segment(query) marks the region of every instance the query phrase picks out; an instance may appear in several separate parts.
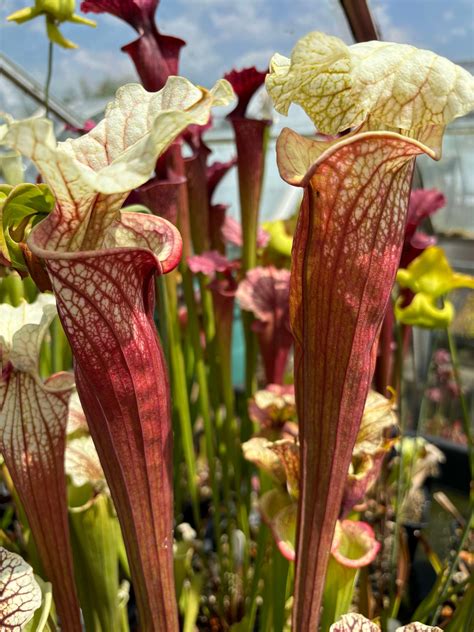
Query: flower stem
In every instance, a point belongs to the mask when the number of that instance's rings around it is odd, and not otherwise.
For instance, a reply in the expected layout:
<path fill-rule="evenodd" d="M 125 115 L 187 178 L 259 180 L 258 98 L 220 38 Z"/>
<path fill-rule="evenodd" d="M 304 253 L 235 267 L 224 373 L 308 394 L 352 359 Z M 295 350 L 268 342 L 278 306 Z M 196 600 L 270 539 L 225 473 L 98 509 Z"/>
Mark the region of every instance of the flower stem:
<path fill-rule="evenodd" d="M 447 596 L 451 582 L 453 576 L 456 568 L 460 553 L 464 547 L 471 531 L 474 518 L 474 506 L 471 501 L 470 514 L 468 520 L 467 520 L 458 545 L 457 549 L 450 565 L 447 571 L 446 577 L 442 585 L 437 602 L 437 607 L 434 612 L 430 622 L 433 627 L 440 614 L 443 603 Z"/>
<path fill-rule="evenodd" d="M 196 380 L 199 388 L 198 397 L 199 410 L 203 420 L 206 449 L 213 500 L 214 516 L 214 526 L 216 535 L 217 549 L 220 560 L 222 556 L 220 501 L 219 487 L 216 472 L 216 457 L 214 443 L 214 432 L 210 415 L 209 388 L 200 337 L 200 333 L 192 277 L 188 269 L 183 269 L 182 274 L 184 295 L 188 311 L 188 320 L 191 342 L 194 351 Z"/>
<path fill-rule="evenodd" d="M 188 484 L 195 523 L 198 531 L 200 524 L 199 499 L 197 484 L 197 474 L 196 459 L 194 450 L 192 425 L 186 381 L 185 365 L 180 340 L 179 322 L 178 318 L 176 296 L 176 280 L 174 274 L 169 274 L 166 278 L 167 293 L 169 313 L 169 324 L 168 335 L 171 361 L 170 365 L 174 395 L 173 402 L 178 414 L 182 446 L 188 475 Z"/>
<path fill-rule="evenodd" d="M 49 97 L 51 81 L 52 77 L 53 61 L 53 51 L 54 43 L 49 39 L 48 51 L 47 72 L 44 93 L 45 117 L 49 119 Z"/>

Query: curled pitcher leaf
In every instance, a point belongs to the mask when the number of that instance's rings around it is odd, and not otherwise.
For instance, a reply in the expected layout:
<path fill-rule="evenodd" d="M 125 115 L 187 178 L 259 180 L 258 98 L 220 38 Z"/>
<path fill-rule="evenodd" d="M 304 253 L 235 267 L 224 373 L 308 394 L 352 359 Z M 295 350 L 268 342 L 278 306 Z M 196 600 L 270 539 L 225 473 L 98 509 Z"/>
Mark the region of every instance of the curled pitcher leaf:
<path fill-rule="evenodd" d="M 182 77 L 170 77 L 162 91 L 151 94 L 138 85 L 129 85 L 119 89 L 115 101 L 108 106 L 104 120 L 82 137 L 56 144 L 50 123 L 39 118 L 11 123 L 3 141 L 33 160 L 56 198 L 56 208 L 31 232 L 28 244 L 35 255 L 44 260 L 57 298 L 59 314 L 74 354 L 77 390 L 107 479 L 124 535 L 142 628 L 147 632 L 159 630 L 177 630 L 178 622 L 173 587 L 172 546 L 172 439 L 169 388 L 165 361 L 153 320 L 154 302 L 153 275 L 165 273 L 176 266 L 181 256 L 181 238 L 176 228 L 163 218 L 147 214 L 121 211 L 121 206 L 131 190 L 145 183 L 154 169 L 158 157 L 189 124 L 206 124 L 212 106 L 228 103 L 233 94 L 228 82 L 220 81 L 210 91 L 196 87 Z"/>
<path fill-rule="evenodd" d="M 372 528 L 367 523 L 358 521 L 346 520 L 336 522 L 336 527 L 331 552 L 334 558 L 338 563 L 350 568 L 360 568 L 369 564 L 374 560 L 381 547 L 380 543 L 375 539 L 375 535 Z"/>
<path fill-rule="evenodd" d="M 38 362 L 42 341 L 56 313 L 54 296 L 42 295 L 32 304 L 22 303 L 16 308 L 5 304 L 0 306 L 0 342 L 3 370 L 0 382 L 0 449 L 26 514 L 46 577 L 52 583 L 55 602 L 64 628 L 76 632 L 81 630 L 80 618 L 73 573 L 68 526 L 64 466 L 65 439 L 69 400 L 74 382 L 72 375 L 67 373 L 56 373 L 43 382 L 38 373 Z"/>
<path fill-rule="evenodd" d="M 298 41 L 290 59 L 275 55 L 265 84 L 278 110 L 286 114 L 291 103 L 298 103 L 310 115 L 319 132 L 333 136 L 323 140 L 306 139 L 285 128 L 277 141 L 277 158 L 281 178 L 305 191 L 293 242 L 290 293 L 290 321 L 295 343 L 295 389 L 300 432 L 301 460 L 301 492 L 299 508 L 295 600 L 292 623 L 297 630 L 316 629 L 320 618 L 320 605 L 332 536 L 339 513 L 347 474 L 375 364 L 378 336 L 393 284 L 403 244 L 408 202 L 415 157 L 423 153 L 438 159 L 445 124 L 469 111 L 474 103 L 474 79 L 465 70 L 436 55 L 404 45 L 370 42 L 347 47 L 341 40 L 315 32 Z"/>
<path fill-rule="evenodd" d="M 221 80 L 209 91 L 195 86 L 182 77 L 171 77 L 163 89 L 155 93 L 146 92 L 139 84 L 129 84 L 119 89 L 114 100 L 107 108 L 104 120 L 88 133 L 77 139 L 56 143 L 50 122 L 39 117 L 13 122 L 5 130 L 2 142 L 16 149 L 33 160 L 56 198 L 56 207 L 47 224 L 42 225 L 39 237 L 33 240 L 40 247 L 63 252 L 95 249 L 99 247 L 132 246 L 139 237 L 135 235 L 128 216 L 120 217 L 120 209 L 129 192 L 147 181 L 155 165 L 156 159 L 189 124 L 205 124 L 208 119 L 211 107 L 225 104 L 232 100 L 233 94 L 229 84 Z M 137 216 L 137 222 L 145 222 L 144 228 L 149 230 L 149 239 L 152 239 L 153 218 Z M 56 235 L 45 234 L 46 228 L 52 230 L 54 226 Z M 159 234 L 154 236 L 156 248 L 159 244 Z"/>
<path fill-rule="evenodd" d="M 398 130 L 429 145 L 435 150 L 439 149 L 444 127 L 453 119 L 468 113 L 474 106 L 474 78 L 465 69 L 434 53 L 407 45 L 373 41 L 347 46 L 340 39 L 314 31 L 300 40 L 292 51 L 291 60 L 277 54 L 271 60 L 266 86 L 278 111 L 286 115 L 291 103 L 298 103 L 311 118 L 320 132 L 333 135 L 365 123 L 371 129 Z"/>
<path fill-rule="evenodd" d="M 36 610 L 41 606 L 42 598 L 41 588 L 36 581 L 31 566 L 24 561 L 22 557 L 3 548 L 0 548 L 0 629 L 5 632 L 20 632 L 33 617 Z"/>

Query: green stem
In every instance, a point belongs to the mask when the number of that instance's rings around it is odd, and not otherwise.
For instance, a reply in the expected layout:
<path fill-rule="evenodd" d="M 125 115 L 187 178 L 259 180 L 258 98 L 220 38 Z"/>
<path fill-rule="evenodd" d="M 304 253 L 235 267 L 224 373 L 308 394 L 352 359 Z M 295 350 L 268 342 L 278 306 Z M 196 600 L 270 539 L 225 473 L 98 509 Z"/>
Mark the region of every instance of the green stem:
<path fill-rule="evenodd" d="M 287 579 L 289 567 L 289 562 L 283 556 L 275 545 L 273 547 L 273 559 L 272 563 L 273 573 L 273 583 L 272 581 L 273 593 L 272 597 L 273 605 L 273 632 L 283 632 L 285 621 L 285 613 L 286 593 Z"/>
<path fill-rule="evenodd" d="M 72 365 L 72 358 L 70 348 L 59 318 L 57 316 L 53 321 L 50 329 L 51 335 L 51 365 L 52 373 L 70 369 Z"/>
<path fill-rule="evenodd" d="M 2 279 L 2 302 L 8 303 L 14 307 L 18 307 L 23 299 L 24 301 L 24 287 L 21 279 L 15 272 Z"/>
<path fill-rule="evenodd" d="M 199 497 L 197 483 L 197 471 L 193 440 L 193 432 L 186 381 L 186 375 L 183 354 L 181 346 L 177 308 L 175 275 L 169 274 L 166 278 L 166 285 L 168 301 L 169 315 L 168 324 L 169 322 L 168 334 L 171 363 L 170 368 L 172 374 L 173 394 L 173 403 L 178 415 L 180 430 L 180 437 L 188 475 L 188 484 L 193 510 L 194 519 L 198 531 L 200 526 Z"/>
<path fill-rule="evenodd" d="M 459 556 L 467 541 L 467 539 L 471 531 L 474 518 L 474 508 L 472 502 L 471 503 L 470 514 L 465 526 L 454 557 L 450 565 L 445 579 L 440 591 L 439 597 L 437 601 L 438 605 L 433 614 L 430 624 L 433 627 L 440 614 L 443 603 L 447 596 L 454 573 L 458 562 Z"/>
<path fill-rule="evenodd" d="M 245 390 L 247 397 L 252 397 L 256 390 L 257 384 L 256 375 L 257 359 L 258 355 L 257 350 L 257 339 L 255 334 L 251 327 L 254 320 L 253 314 L 249 312 L 242 312 L 242 321 L 243 325 L 246 349 L 245 370 Z"/>
<path fill-rule="evenodd" d="M 191 342 L 194 353 L 194 365 L 195 375 L 198 386 L 198 401 L 200 414 L 203 420 L 205 440 L 210 480 L 213 498 L 214 520 L 218 553 L 221 559 L 222 555 L 220 499 L 218 480 L 216 474 L 216 456 L 214 442 L 215 438 L 210 413 L 209 390 L 206 369 L 201 342 L 199 323 L 192 279 L 189 269 L 183 269 L 182 274 L 184 295 L 188 313 L 188 323 Z"/>
<path fill-rule="evenodd" d="M 50 114 L 49 105 L 49 98 L 51 81 L 52 77 L 53 61 L 53 50 L 54 44 L 51 40 L 49 41 L 48 52 L 47 73 L 44 92 L 45 116 L 47 118 L 49 118 L 49 112 Z"/>

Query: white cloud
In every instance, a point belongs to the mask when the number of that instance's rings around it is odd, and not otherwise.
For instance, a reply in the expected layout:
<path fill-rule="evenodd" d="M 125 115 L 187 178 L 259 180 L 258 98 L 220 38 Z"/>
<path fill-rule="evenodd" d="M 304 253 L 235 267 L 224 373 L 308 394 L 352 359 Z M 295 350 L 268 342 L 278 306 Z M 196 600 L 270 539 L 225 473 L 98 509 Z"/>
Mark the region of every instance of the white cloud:
<path fill-rule="evenodd" d="M 237 69 L 243 68 L 251 66 L 256 66 L 258 70 L 263 70 L 267 68 L 269 64 L 269 62 L 275 51 L 271 47 L 263 50 L 258 49 L 250 51 L 239 56 L 235 59 L 234 66 Z"/>
<path fill-rule="evenodd" d="M 381 4 L 380 0 L 373 0 L 370 4 L 371 12 L 381 33 L 381 40 L 399 43 L 406 43 L 413 44 L 415 39 L 409 28 L 403 27 L 395 24 L 390 15 L 385 4 Z"/>
<path fill-rule="evenodd" d="M 177 36 L 185 40 L 188 45 L 182 49 L 180 60 L 180 72 L 188 77 L 192 80 L 204 83 L 209 84 L 216 79 L 222 74 L 221 63 L 222 57 L 216 44 L 211 37 L 206 37 L 205 31 L 200 25 L 198 21 L 180 15 L 179 17 L 163 22 L 163 25 L 159 24 L 160 28 L 164 33 Z"/>

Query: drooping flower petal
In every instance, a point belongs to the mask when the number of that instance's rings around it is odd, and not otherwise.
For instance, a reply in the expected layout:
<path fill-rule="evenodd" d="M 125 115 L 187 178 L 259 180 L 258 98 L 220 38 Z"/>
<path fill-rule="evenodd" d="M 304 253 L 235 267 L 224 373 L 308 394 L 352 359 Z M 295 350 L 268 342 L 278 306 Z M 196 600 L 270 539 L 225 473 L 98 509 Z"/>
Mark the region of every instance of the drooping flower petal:
<path fill-rule="evenodd" d="M 399 298 L 394 308 L 395 318 L 401 323 L 408 325 L 431 329 L 437 328 L 442 329 L 447 328 L 452 321 L 455 315 L 454 306 L 450 301 L 445 300 L 443 306 L 439 307 L 436 300 L 429 295 L 423 293 L 419 293 L 414 295 L 409 305 L 403 307 L 403 298 Z"/>
<path fill-rule="evenodd" d="M 0 381 L 0 449 L 27 516 L 46 576 L 53 584 L 54 597 L 64 629 L 80 632 L 81 628 L 78 604 L 74 580 L 67 516 L 64 457 L 68 402 L 74 382 L 72 375 L 65 373 L 54 374 L 43 383 L 38 374 L 38 361 L 41 343 L 56 312 L 53 296 L 42 295 L 32 304 L 24 303 L 15 308 L 5 304 L 0 306 L 0 346 L 4 371 Z"/>
<path fill-rule="evenodd" d="M 290 274 L 288 270 L 278 270 L 272 266 L 264 267 L 258 267 L 248 271 L 245 278 L 239 285 L 237 293 L 237 298 L 242 309 L 253 313 L 256 319 L 255 327 L 264 364 L 267 383 L 282 384 L 287 360 L 293 340 L 289 327 L 289 294 Z"/>
<path fill-rule="evenodd" d="M 34 18 L 41 15 L 45 15 L 48 38 L 53 42 L 65 48 L 77 48 L 76 44 L 65 38 L 60 32 L 57 25 L 63 22 L 68 21 L 73 23 L 82 24 L 95 27 L 97 23 L 74 13 L 75 5 L 74 0 L 35 0 L 34 7 L 26 7 L 15 12 L 7 17 L 7 20 L 14 21 L 21 24 Z"/>
<path fill-rule="evenodd" d="M 36 610 L 41 606 L 42 598 L 41 588 L 35 580 L 32 568 L 18 555 L 0 547 L 0 628 L 5 632 L 20 632 L 33 617 Z"/>
<path fill-rule="evenodd" d="M 169 76 L 178 74 L 179 53 L 185 42 L 179 38 L 161 34 L 156 26 L 154 16 L 160 0 L 84 0 L 81 4 L 81 10 L 85 12 L 108 13 L 129 23 L 139 34 L 139 38 L 122 47 L 123 51 L 129 54 L 133 61 L 144 86 L 148 90 L 153 91 L 160 90 L 165 84 Z"/>
<path fill-rule="evenodd" d="M 136 84 L 119 89 L 116 100 L 107 108 L 105 119 L 85 136 L 56 146 L 49 123 L 37 119 L 12 124 L 6 135 L 6 142 L 15 146 L 34 161 L 56 196 L 57 207 L 31 234 L 28 245 L 46 264 L 58 302 L 59 313 L 74 354 L 77 389 L 104 469 L 124 535 L 142 625 L 148 630 L 176 630 L 178 625 L 173 585 L 172 550 L 172 439 L 168 380 L 164 358 L 153 320 L 154 296 L 153 274 L 165 273 L 177 265 L 181 252 L 181 238 L 172 224 L 156 216 L 119 210 L 130 191 L 147 181 L 159 155 L 188 124 L 205 124 L 212 106 L 227 103 L 231 97 L 230 85 L 220 82 L 210 91 L 197 88 L 182 78 L 171 77 L 161 92 L 152 95 Z"/>
<path fill-rule="evenodd" d="M 416 293 L 421 292 L 431 296 L 437 298 L 457 288 L 462 287 L 474 288 L 474 277 L 464 274 L 454 272 L 449 264 L 443 249 L 439 247 L 434 246 L 429 248 L 413 262 L 409 265 L 408 269 L 400 269 L 397 273 L 397 281 L 400 286 L 404 288 L 408 288 Z"/>
<path fill-rule="evenodd" d="M 405 324 L 430 328 L 439 327 L 448 327 L 454 316 L 454 306 L 446 299 L 441 307 L 438 303 L 438 299 L 454 289 L 461 287 L 474 288 L 474 277 L 464 274 L 454 272 L 450 266 L 442 248 L 435 246 L 431 246 L 409 264 L 407 269 L 401 268 L 397 273 L 397 281 L 401 288 L 409 288 L 414 295 L 409 305 L 404 305 L 404 295 L 398 298 L 395 305 L 395 315 L 397 319 Z"/>
<path fill-rule="evenodd" d="M 417 49 L 413 46 L 374 41 L 347 46 L 340 39 L 317 32 L 312 32 L 297 42 L 290 59 L 277 54 L 272 59 L 266 81 L 266 86 L 278 111 L 286 115 L 291 103 L 298 103 L 311 118 L 321 133 L 335 134 L 360 125 L 370 119 L 370 129 L 400 130 L 423 142 L 437 152 L 445 125 L 453 119 L 469 112 L 474 106 L 474 78 L 464 69 L 429 51 Z"/>

